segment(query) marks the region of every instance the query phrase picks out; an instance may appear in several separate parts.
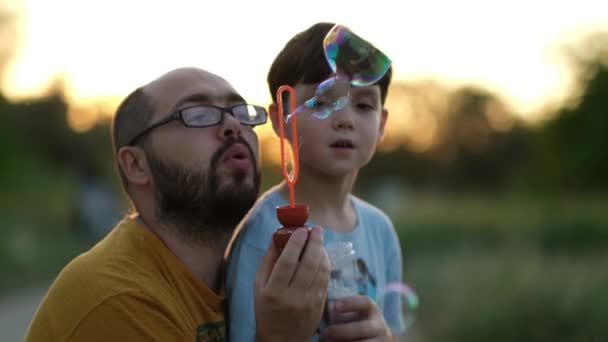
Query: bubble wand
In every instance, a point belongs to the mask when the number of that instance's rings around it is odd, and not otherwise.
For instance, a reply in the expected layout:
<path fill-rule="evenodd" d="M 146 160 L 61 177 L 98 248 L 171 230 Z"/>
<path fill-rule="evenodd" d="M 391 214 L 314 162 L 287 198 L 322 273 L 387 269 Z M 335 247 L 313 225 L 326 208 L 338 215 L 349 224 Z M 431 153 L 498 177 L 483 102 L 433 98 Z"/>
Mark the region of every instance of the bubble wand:
<path fill-rule="evenodd" d="M 288 173 L 285 155 L 284 141 L 285 139 L 285 127 L 283 99 L 282 95 L 285 91 L 289 93 L 290 114 L 295 113 L 296 108 L 295 95 L 295 91 L 293 87 L 286 85 L 281 85 L 277 91 L 278 111 L 278 115 L 280 131 L 280 147 L 282 171 L 285 180 L 289 188 L 290 207 L 295 208 L 295 185 L 297 181 L 299 173 L 299 159 L 297 127 L 297 122 L 296 115 L 291 115 L 291 129 L 293 142 L 292 143 L 292 153 L 293 157 L 292 176 Z"/>
<path fill-rule="evenodd" d="M 282 172 L 289 189 L 289 205 L 285 206 L 280 206 L 276 208 L 278 221 L 283 225 L 274 233 L 273 238 L 275 244 L 279 251 L 283 249 L 291 235 L 297 228 L 304 227 L 308 217 L 308 213 L 309 207 L 305 204 L 295 204 L 295 185 L 297 181 L 299 173 L 299 156 L 298 145 L 297 122 L 296 115 L 294 115 L 296 107 L 295 98 L 295 91 L 293 87 L 286 85 L 282 85 L 277 89 L 278 117 L 280 132 L 280 145 Z M 283 101 L 282 95 L 285 91 L 289 94 L 290 106 L 290 114 L 292 138 L 292 151 L 293 159 L 292 174 L 290 175 L 287 169 L 287 165 L 285 153 L 285 119 Z"/>

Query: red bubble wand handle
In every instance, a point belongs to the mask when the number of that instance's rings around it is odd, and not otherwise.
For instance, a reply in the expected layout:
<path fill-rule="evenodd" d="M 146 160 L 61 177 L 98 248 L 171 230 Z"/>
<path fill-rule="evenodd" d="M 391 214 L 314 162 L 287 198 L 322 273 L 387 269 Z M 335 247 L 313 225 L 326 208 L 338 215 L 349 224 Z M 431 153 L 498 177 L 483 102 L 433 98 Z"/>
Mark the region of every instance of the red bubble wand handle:
<path fill-rule="evenodd" d="M 280 146 L 282 170 L 283 175 L 288 185 L 290 194 L 290 207 L 295 207 L 295 190 L 294 188 L 298 178 L 299 172 L 299 157 L 298 148 L 297 121 L 295 113 L 296 108 L 295 95 L 295 91 L 293 87 L 286 85 L 282 85 L 277 89 L 278 112 L 278 118 L 280 130 Z M 290 175 L 287 169 L 287 165 L 284 146 L 285 134 L 284 112 L 283 99 L 282 94 L 287 91 L 289 93 L 290 107 L 291 130 L 292 134 L 292 145 L 293 163 L 292 174 Z"/>

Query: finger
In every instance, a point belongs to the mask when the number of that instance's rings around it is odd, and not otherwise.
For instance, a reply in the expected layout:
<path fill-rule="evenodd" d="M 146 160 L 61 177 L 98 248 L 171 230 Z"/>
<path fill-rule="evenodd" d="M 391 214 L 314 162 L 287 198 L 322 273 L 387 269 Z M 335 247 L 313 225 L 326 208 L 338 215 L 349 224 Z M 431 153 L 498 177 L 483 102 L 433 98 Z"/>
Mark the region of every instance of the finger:
<path fill-rule="evenodd" d="M 320 265 L 323 259 L 323 254 L 325 253 L 323 245 L 323 229 L 319 227 L 314 227 L 309 234 L 309 238 L 301 258 L 299 267 L 293 278 L 291 285 L 294 289 L 300 293 L 303 293 L 308 290 L 314 281 Z"/>
<path fill-rule="evenodd" d="M 311 305 L 315 306 L 322 307 L 326 306 L 327 300 L 327 296 L 329 284 L 329 262 L 325 265 L 324 261 L 318 268 L 310 287 L 306 289 L 307 290 L 301 294 L 308 296 L 307 297 Z M 294 293 L 298 293 L 298 290 L 294 290 Z"/>
<path fill-rule="evenodd" d="M 256 288 L 264 288 L 268 281 L 274 267 L 279 256 L 279 252 L 273 242 L 271 241 L 261 261 L 260 265 L 256 274 L 255 283 Z"/>
<path fill-rule="evenodd" d="M 359 312 L 365 316 L 369 316 L 377 310 L 377 306 L 371 298 L 365 295 L 355 295 L 351 296 L 342 298 L 335 302 L 333 309 L 339 312 Z"/>
<path fill-rule="evenodd" d="M 313 300 L 320 300 L 325 301 L 327 295 L 330 279 L 330 265 L 329 258 L 324 248 L 321 252 L 321 260 L 320 262 L 313 280 L 307 290 L 308 293 L 315 296 Z"/>
<path fill-rule="evenodd" d="M 384 338 L 388 329 L 383 316 L 374 301 L 367 296 L 360 295 L 353 296 L 342 298 L 332 304 L 330 315 L 336 315 L 337 316 L 357 313 L 359 317 L 358 321 L 350 322 L 342 324 L 333 324 L 328 331 L 331 337 L 337 339 L 351 339 Z"/>
<path fill-rule="evenodd" d="M 308 235 L 308 230 L 304 228 L 300 228 L 293 232 L 286 245 L 275 263 L 268 280 L 267 285 L 268 288 L 273 291 L 280 291 L 288 287 L 298 267 L 298 261 L 307 239 Z"/>
<path fill-rule="evenodd" d="M 342 341 L 343 340 L 357 340 L 372 339 L 381 336 L 381 331 L 371 320 L 361 320 L 357 321 L 330 325 L 323 332 L 325 339 Z"/>

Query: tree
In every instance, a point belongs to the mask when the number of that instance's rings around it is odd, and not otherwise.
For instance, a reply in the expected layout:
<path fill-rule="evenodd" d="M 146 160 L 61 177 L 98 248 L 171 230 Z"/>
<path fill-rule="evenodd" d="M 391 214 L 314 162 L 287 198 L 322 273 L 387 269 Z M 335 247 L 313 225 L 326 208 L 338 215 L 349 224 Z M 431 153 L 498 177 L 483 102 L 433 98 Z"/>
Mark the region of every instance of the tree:
<path fill-rule="evenodd" d="M 389 176 L 393 182 L 398 179 L 403 183 L 415 187 L 439 187 L 457 189 L 497 190 L 510 184 L 514 176 L 526 164 L 530 131 L 513 114 L 510 108 L 499 97 L 488 90 L 476 87 L 464 86 L 452 90 L 436 82 L 427 81 L 416 83 L 395 83 L 390 91 L 387 106 L 391 114 L 388 126 L 395 124 L 390 120 L 406 119 L 401 132 L 393 132 L 403 143 L 396 149 L 394 140 L 389 142 L 392 148 L 375 156 L 371 165 L 363 169 L 361 175 L 361 188 L 372 189 Z"/>
<path fill-rule="evenodd" d="M 571 103 L 558 110 L 550 121 L 540 128 L 535 140 L 534 159 L 532 174 L 533 180 L 549 187 L 567 190 L 584 191 L 603 189 L 608 189 L 608 125 L 608 32 L 598 32 L 587 37 L 567 52 L 570 57 L 579 81 L 579 87 Z"/>

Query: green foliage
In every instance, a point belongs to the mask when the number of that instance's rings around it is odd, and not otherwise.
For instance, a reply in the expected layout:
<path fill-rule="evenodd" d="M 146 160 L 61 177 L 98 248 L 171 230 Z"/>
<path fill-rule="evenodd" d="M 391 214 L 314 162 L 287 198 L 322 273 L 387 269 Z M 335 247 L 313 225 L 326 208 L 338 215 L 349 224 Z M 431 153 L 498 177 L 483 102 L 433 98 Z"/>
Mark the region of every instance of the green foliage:
<path fill-rule="evenodd" d="M 589 256 L 546 256 L 535 249 L 526 247 L 490 249 L 453 248 L 438 250 L 428 254 L 410 256 L 406 263 L 405 272 L 418 292 L 421 305 L 411 335 L 419 335 L 423 341 L 604 341 L 608 336 L 608 329 L 605 324 L 605 318 L 608 313 L 608 298 L 605 294 L 605 289 L 608 284 L 608 276 L 604 270 L 608 255 L 604 254 Z"/>
<path fill-rule="evenodd" d="M 566 189 L 586 190 L 597 189 L 608 189 L 608 158 L 608 110 L 608 65 L 599 63 L 586 66 L 591 70 L 591 76 L 586 82 L 584 92 L 574 107 L 561 109 L 553 120 L 544 125 L 536 135 L 535 156 L 537 157 L 534 161 L 535 181 L 550 187 L 558 187 Z"/>
<path fill-rule="evenodd" d="M 573 196 L 556 200 L 533 198 L 524 194 L 499 197 L 476 195 L 413 195 L 394 218 L 404 253 L 404 277 L 418 292 L 420 303 L 416 323 L 407 336 L 414 340 L 427 341 L 600 341 L 608 339 L 608 329 L 604 323 L 608 308 L 608 297 L 604 293 L 608 283 L 608 274 L 604 271 L 608 256 L 608 214 L 605 210 L 608 198 L 602 197 Z"/>
<path fill-rule="evenodd" d="M 97 131 L 78 135 L 68 127 L 65 117 L 66 107 L 60 95 L 53 95 L 40 100 L 21 103 L 10 103 L 0 96 L 0 174 L 0 224 L 2 231 L 0 242 L 0 269 L 3 274 L 11 275 L 0 278 L 0 293 L 10 289 L 20 288 L 31 284 L 36 285 L 53 277 L 76 254 L 84 250 L 90 241 L 79 225 L 80 177 L 92 175 L 105 176 L 104 171 L 111 158 L 98 149 L 109 149 Z"/>
<path fill-rule="evenodd" d="M 525 191 L 555 194 L 574 192 L 606 192 L 608 186 L 608 118 L 608 33 L 591 35 L 570 52 L 575 75 L 579 82 L 570 102 L 553 112 L 544 113 L 550 118 L 537 127 L 531 127 L 515 119 L 515 115 L 498 97 L 487 90 L 469 87 L 461 87 L 454 90 L 448 90 L 436 85 L 430 88 L 420 85 L 395 84 L 394 89 L 406 99 L 400 104 L 416 114 L 412 118 L 424 117 L 424 121 L 432 122 L 428 129 L 434 128 L 434 142 L 423 150 L 416 149 L 407 144 L 386 153 L 378 153 L 369 165 L 361 171 L 357 191 L 367 194 L 383 184 L 387 178 L 396 179 L 409 188 L 418 189 L 436 188 L 454 190 L 493 192 L 507 191 L 514 188 Z M 390 108 L 398 113 L 401 108 Z"/>
<path fill-rule="evenodd" d="M 524 245 L 531 246 L 547 253 L 565 254 L 576 253 L 590 253 L 600 251 L 608 247 L 608 211 L 608 197 L 604 195 L 565 195 L 558 197 L 531 196 L 527 193 L 500 195 L 460 194 L 439 193 L 435 194 L 413 193 L 403 201 L 399 211 L 392 215 L 402 234 L 408 238 L 403 240 L 410 251 L 447 246 L 471 246 L 477 248 L 492 248 Z"/>

